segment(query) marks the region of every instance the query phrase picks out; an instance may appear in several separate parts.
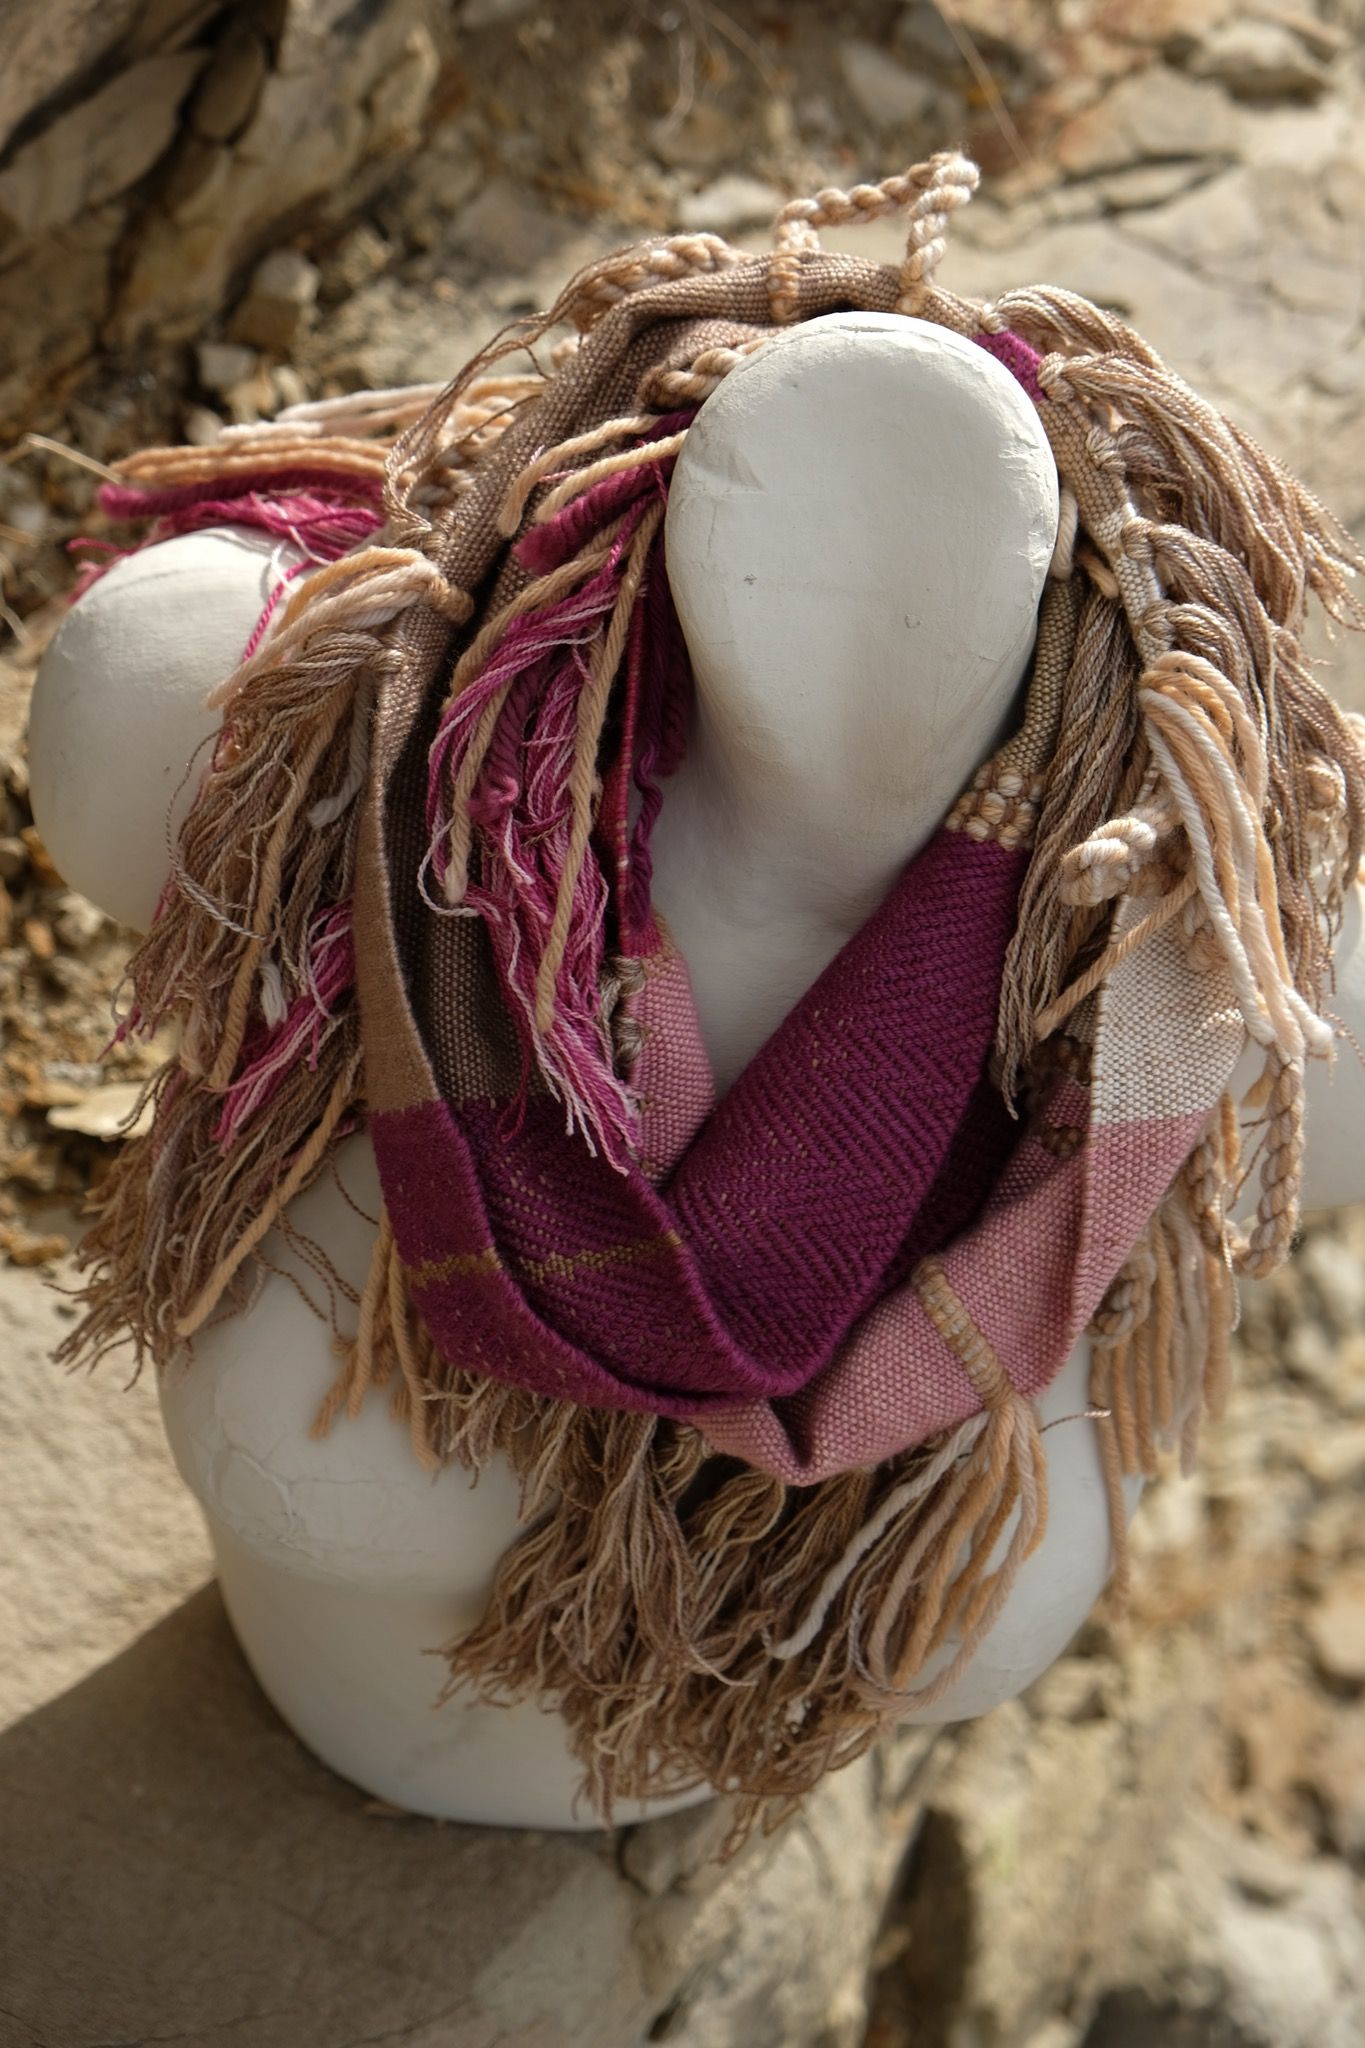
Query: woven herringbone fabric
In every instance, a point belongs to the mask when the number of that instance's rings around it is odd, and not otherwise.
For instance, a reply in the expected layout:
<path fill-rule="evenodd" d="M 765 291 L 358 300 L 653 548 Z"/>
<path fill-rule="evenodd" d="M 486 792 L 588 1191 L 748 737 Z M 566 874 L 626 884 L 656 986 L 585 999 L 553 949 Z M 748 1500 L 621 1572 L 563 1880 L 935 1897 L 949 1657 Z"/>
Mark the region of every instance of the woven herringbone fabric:
<path fill-rule="evenodd" d="M 1023 856 L 941 832 L 916 860 L 881 909 L 841 953 L 721 1101 L 672 1158 L 662 1187 L 564 1140 L 562 1111 L 540 1096 L 513 1115 L 503 1102 L 424 1103 L 378 1113 L 372 1125 L 390 1215 L 418 1310 L 435 1341 L 468 1366 L 568 1399 L 700 1418 L 719 1408 L 796 1393 L 827 1366 L 908 1248 L 938 1250 L 948 1227 L 980 1211 L 1014 1135 L 1001 1103 L 983 1115 L 980 1094 Z M 695 1070 L 701 1038 L 676 990 L 669 1015 L 653 1020 L 648 982 L 637 1011 L 653 1045 L 648 1093 L 670 1103 L 673 1063 Z M 650 1109 L 644 1108 L 642 1147 L 651 1152 Z"/>
<path fill-rule="evenodd" d="M 389 856 L 361 867 L 367 936 L 359 951 L 374 1135 L 389 1216 L 415 1306 L 437 1349 L 456 1365 L 557 1399 L 695 1419 L 714 1446 L 801 1484 L 879 1462 L 977 1411 L 981 1394 L 913 1286 L 915 1263 L 934 1252 L 1021 1391 L 1038 1392 L 1061 1366 L 1217 1103 L 1240 1041 L 1234 1028 L 1216 1058 L 1181 1062 L 1184 1115 L 1112 1116 L 1099 1096 L 1057 1093 L 1022 1136 L 985 1076 L 1026 853 L 958 831 L 941 831 L 720 1102 L 713 1105 L 684 966 L 656 930 L 633 1013 L 644 1033 L 636 1162 L 625 1171 L 565 1132 L 563 1110 L 520 1073 L 484 938 L 429 906 L 414 884 L 421 853 L 413 781 L 432 739 L 420 716 L 405 734 L 396 697 L 380 713 L 394 727 L 378 751 L 372 815 L 382 824 Z M 1185 1023 L 1226 1006 L 1226 991 L 1186 965 L 1166 1057 Z M 1035 351 L 1009 333 L 988 340 L 1046 413 Z M 678 329 L 664 325 L 670 356 L 746 337 L 743 328 Z M 1088 1142 L 1065 1158 L 1048 1144 L 1055 1123 L 1088 1132 Z M 501 573 L 504 600 L 520 572 L 515 555 Z M 660 312 L 697 293 L 661 289 Z M 1095 1187 L 1096 1144 L 1114 1174 Z M 806 291 L 821 306 L 829 285 L 811 276 Z M 633 393 L 614 381 L 610 403 L 626 408 Z M 1095 1069 L 1107 1076 L 1111 1054 L 1106 1036 Z M 1130 1023 L 1118 1010 L 1118 1055 Z"/>

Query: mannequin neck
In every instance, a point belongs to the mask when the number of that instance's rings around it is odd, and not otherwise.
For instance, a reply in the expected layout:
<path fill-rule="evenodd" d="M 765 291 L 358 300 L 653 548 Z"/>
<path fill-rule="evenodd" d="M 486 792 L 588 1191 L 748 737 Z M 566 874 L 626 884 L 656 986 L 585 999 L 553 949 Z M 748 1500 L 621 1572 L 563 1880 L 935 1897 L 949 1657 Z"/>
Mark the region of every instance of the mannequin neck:
<path fill-rule="evenodd" d="M 689 433 L 672 485 L 667 531 L 670 580 L 694 670 L 696 701 L 689 754 L 669 789 L 655 839 L 655 899 L 691 966 L 701 1024 L 720 1086 L 726 1085 L 874 908 L 1014 721 L 1057 521 L 1057 483 L 1051 455 L 1031 404 L 1000 364 L 954 334 L 894 315 L 840 314 L 794 329 L 752 356 L 709 400 Z"/>

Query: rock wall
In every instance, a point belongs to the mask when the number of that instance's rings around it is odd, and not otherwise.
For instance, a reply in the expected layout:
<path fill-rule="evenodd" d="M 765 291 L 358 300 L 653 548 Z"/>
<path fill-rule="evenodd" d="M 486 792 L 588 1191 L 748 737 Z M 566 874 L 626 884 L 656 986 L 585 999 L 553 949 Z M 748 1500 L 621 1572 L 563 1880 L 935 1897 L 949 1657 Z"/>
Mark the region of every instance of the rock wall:
<path fill-rule="evenodd" d="M 153 329 L 160 340 L 194 332 L 220 305 L 241 268 L 306 208 L 310 220 L 345 217 L 362 195 L 367 170 L 388 170 L 419 139 L 441 68 L 423 0 L 251 0 L 226 8 L 199 0 L 94 5 L 86 0 L 0 0 L 0 35 L 7 54 L 0 90 L 0 430 L 23 419 L 102 343 L 133 344 Z"/>

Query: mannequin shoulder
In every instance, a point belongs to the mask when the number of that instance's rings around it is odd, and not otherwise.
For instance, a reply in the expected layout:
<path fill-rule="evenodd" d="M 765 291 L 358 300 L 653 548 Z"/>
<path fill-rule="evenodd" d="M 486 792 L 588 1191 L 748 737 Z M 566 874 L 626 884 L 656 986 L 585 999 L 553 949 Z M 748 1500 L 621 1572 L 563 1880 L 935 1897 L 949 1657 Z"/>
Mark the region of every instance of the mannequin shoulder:
<path fill-rule="evenodd" d="M 298 552 L 244 528 L 222 528 L 176 537 L 121 560 L 73 606 L 42 661 L 30 717 L 29 750 L 33 810 L 46 847 L 68 882 L 121 922 L 145 930 L 167 874 L 169 841 L 191 805 L 195 789 L 194 756 L 220 722 L 204 700 L 235 668 L 279 578 L 302 559 Z"/>

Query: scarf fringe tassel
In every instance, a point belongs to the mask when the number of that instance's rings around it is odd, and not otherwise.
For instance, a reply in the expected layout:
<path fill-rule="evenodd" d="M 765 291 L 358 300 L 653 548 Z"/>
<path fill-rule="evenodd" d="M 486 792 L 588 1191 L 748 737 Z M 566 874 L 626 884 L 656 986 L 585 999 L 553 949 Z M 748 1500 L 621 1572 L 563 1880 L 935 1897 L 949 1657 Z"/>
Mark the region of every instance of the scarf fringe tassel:
<path fill-rule="evenodd" d="M 932 1707 L 957 1684 L 1047 1530 L 1046 1452 L 1036 1415 L 992 1362 L 961 1346 L 986 1407 L 961 1427 L 877 1469 L 798 1489 L 710 1452 L 698 1431 L 653 1417 L 568 1409 L 510 1385 L 454 1370 L 437 1355 L 411 1306 L 391 1230 L 382 1218 L 355 1338 L 313 1426 L 319 1437 L 373 1393 L 386 1393 L 428 1469 L 453 1459 L 474 1473 L 505 1457 L 520 1480 L 522 1533 L 504 1555 L 479 1626 L 442 1647 L 450 1674 L 442 1698 L 468 1693 L 495 1705 L 529 1698 L 563 1717 L 588 1802 L 608 1823 L 619 1800 L 661 1799 L 707 1784 L 733 1799 L 732 1852 L 754 1827 L 775 1827 L 828 1771 L 852 1760 L 907 1713 Z M 1220 1413 L 1227 1387 L 1230 1272 L 1199 1234 L 1190 1187 L 1175 1187 L 1095 1320 L 1089 1418 L 1096 1424 L 1109 1504 L 1114 1597 L 1121 1608 L 1129 1585 L 1124 1475 L 1156 1476 L 1163 1452 L 1193 1460 L 1201 1412 Z M 951 1317 L 933 1260 L 915 1278 L 934 1318 Z"/>

